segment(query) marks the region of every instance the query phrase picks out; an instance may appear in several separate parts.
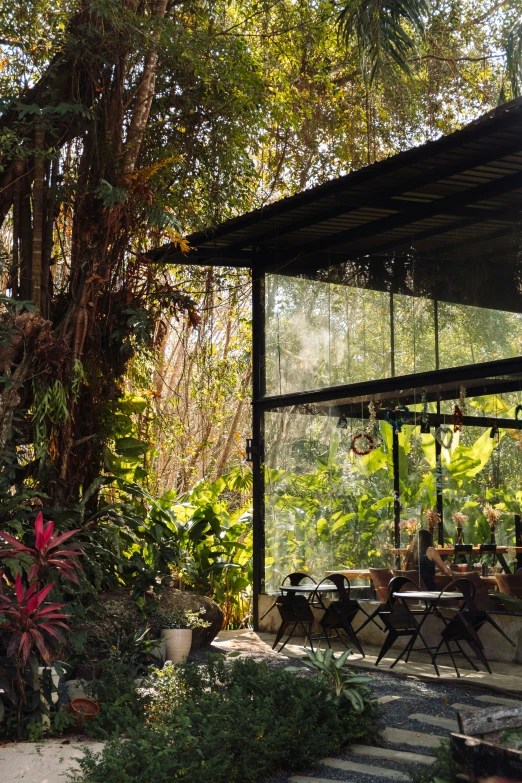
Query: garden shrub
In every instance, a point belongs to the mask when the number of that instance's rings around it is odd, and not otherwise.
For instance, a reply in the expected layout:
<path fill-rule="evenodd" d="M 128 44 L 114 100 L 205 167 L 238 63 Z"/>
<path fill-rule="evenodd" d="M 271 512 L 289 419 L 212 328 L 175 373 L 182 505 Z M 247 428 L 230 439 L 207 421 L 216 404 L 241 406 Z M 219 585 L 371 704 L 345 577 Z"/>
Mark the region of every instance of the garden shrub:
<path fill-rule="evenodd" d="M 294 770 L 311 766 L 317 759 L 350 742 L 370 739 L 374 736 L 377 711 L 376 703 L 368 701 L 364 712 L 356 714 L 348 702 L 338 707 L 333 702 L 331 689 L 319 678 L 273 669 L 248 659 L 226 664 L 220 657 L 201 665 L 189 664 L 176 667 L 169 665 L 151 677 L 144 687 L 145 721 L 132 725 L 125 740 L 114 737 L 100 754 L 87 753 L 80 763 L 84 783 L 151 783 L 170 783 L 174 780 L 189 783 L 252 783 L 281 768 Z"/>

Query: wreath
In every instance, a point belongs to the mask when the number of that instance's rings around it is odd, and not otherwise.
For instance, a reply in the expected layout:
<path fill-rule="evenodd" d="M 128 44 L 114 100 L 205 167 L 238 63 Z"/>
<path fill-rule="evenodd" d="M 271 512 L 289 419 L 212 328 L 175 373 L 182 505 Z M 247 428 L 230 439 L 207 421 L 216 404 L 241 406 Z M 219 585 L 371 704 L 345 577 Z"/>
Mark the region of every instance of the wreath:
<path fill-rule="evenodd" d="M 454 435 L 452 430 L 447 426 L 438 426 L 435 430 L 435 437 L 441 446 L 442 447 L 448 449 L 451 447 L 453 440 Z"/>
<path fill-rule="evenodd" d="M 359 433 L 354 436 L 351 441 L 351 450 L 358 456 L 363 456 L 368 454 L 375 449 L 375 441 L 373 437 L 369 434 L 364 432 L 365 433 Z M 358 448 L 357 443 L 361 438 L 365 440 L 366 449 L 363 444 L 361 448 Z"/>
<path fill-rule="evenodd" d="M 452 424 L 454 425 L 454 432 L 462 431 L 463 425 L 463 414 L 461 409 L 458 404 L 455 404 L 453 413 L 451 417 Z"/>

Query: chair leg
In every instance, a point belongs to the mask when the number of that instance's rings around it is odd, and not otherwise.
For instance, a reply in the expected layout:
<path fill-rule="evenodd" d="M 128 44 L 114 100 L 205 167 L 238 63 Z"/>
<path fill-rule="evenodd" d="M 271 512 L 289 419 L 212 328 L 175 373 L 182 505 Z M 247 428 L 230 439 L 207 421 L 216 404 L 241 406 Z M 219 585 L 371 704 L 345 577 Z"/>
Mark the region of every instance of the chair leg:
<path fill-rule="evenodd" d="M 367 619 L 363 623 L 357 630 L 356 633 L 359 633 L 369 622 L 373 622 L 379 630 L 384 632 L 385 628 L 381 627 L 377 622 L 375 618 L 378 614 L 380 610 L 381 606 L 379 606 L 370 614 L 362 607 L 359 609 L 366 615 Z"/>
<path fill-rule="evenodd" d="M 311 636 L 311 624 L 308 631 L 306 627 L 302 620 L 297 621 L 302 628 L 305 636 L 305 639 L 309 642 L 310 646 L 312 652 L 314 652 L 313 642 Z"/>
<path fill-rule="evenodd" d="M 286 629 L 289 625 L 290 624 L 287 620 L 283 620 L 280 625 L 278 630 L 276 636 L 272 649 L 275 649 L 277 645 L 280 641 Z"/>
<path fill-rule="evenodd" d="M 445 640 L 445 644 L 454 666 L 456 673 L 457 677 L 460 678 L 460 674 L 457 667 L 453 653 L 451 650 L 450 645 L 451 644 L 446 641 Z"/>
<path fill-rule="evenodd" d="M 365 657 L 365 654 L 361 645 L 353 628 L 350 624 L 346 623 L 342 623 L 342 629 L 346 634 L 351 643 L 356 646 L 356 647 L 362 656 Z M 338 632 L 339 638 L 341 638 L 339 634 Z"/>
<path fill-rule="evenodd" d="M 504 638 L 514 647 L 516 647 L 516 643 L 509 638 L 508 636 L 498 625 L 488 614 L 487 617 L 488 622 L 492 624 L 495 629 L 499 631 Z"/>
<path fill-rule="evenodd" d="M 286 639 L 280 648 L 277 652 L 282 652 L 282 651 L 290 639 L 293 635 L 297 626 L 296 622 L 293 626 Z M 288 625 L 290 624 L 289 622 Z"/>
<path fill-rule="evenodd" d="M 398 635 L 395 631 L 389 630 L 388 635 L 385 640 L 383 644 L 380 652 L 376 660 L 376 665 L 378 665 L 381 660 L 388 651 L 392 645 L 398 637 Z"/>
<path fill-rule="evenodd" d="M 455 642 L 461 654 L 462 654 L 475 670 L 475 671 L 479 671 L 478 667 L 476 665 L 472 659 L 467 655 L 462 647 L 459 642 L 455 640 Z"/>
<path fill-rule="evenodd" d="M 481 662 L 489 673 L 492 674 L 492 671 L 488 662 L 480 646 L 475 643 L 474 641 L 470 641 L 469 644 L 474 650 L 477 657 Z"/>

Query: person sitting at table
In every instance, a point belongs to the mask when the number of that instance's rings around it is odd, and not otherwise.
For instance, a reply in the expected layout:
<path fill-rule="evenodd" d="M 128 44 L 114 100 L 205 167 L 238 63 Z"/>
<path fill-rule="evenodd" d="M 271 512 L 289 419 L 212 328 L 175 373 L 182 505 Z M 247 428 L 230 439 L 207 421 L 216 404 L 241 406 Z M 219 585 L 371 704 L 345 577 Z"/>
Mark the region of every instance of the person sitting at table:
<path fill-rule="evenodd" d="M 420 576 L 421 584 L 423 583 L 426 589 L 430 591 L 434 591 L 438 589 L 435 582 L 436 565 L 440 568 L 443 573 L 453 577 L 453 573 L 450 568 L 442 559 L 434 545 L 432 535 L 430 531 L 422 528 L 409 544 L 405 558 L 405 570 L 417 570 Z"/>

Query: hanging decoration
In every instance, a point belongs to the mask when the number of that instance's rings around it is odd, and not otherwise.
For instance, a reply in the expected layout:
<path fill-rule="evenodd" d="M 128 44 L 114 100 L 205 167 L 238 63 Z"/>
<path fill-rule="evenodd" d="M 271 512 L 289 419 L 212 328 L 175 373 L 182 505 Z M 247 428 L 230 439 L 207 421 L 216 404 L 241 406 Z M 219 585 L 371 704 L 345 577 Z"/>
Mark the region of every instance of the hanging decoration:
<path fill-rule="evenodd" d="M 374 438 L 367 432 L 361 432 L 354 435 L 351 441 L 351 450 L 358 456 L 365 456 L 375 449 L 376 446 Z"/>
<path fill-rule="evenodd" d="M 430 430 L 427 397 L 426 392 L 423 392 L 421 398 L 422 408 L 421 419 L 421 423 L 420 430 L 421 434 L 429 434 Z"/>
<path fill-rule="evenodd" d="M 428 529 L 432 534 L 436 526 L 441 524 L 441 516 L 439 512 L 435 509 L 430 510 L 426 511 L 425 516 L 426 520 L 428 523 Z"/>
<path fill-rule="evenodd" d="M 371 433 L 375 428 L 377 423 L 376 410 L 375 404 L 372 400 L 368 405 L 369 416 L 369 420 L 367 428 L 366 427 L 366 432 Z"/>
<path fill-rule="evenodd" d="M 466 388 L 462 385 L 460 386 L 459 395 L 458 405 L 463 415 L 466 415 L 467 410 L 466 406 L 466 402 L 465 402 L 467 394 Z"/>
<path fill-rule="evenodd" d="M 348 429 L 348 421 L 344 413 L 339 418 L 336 427 L 342 429 Z"/>
<path fill-rule="evenodd" d="M 453 425 L 454 429 L 454 433 L 461 432 L 463 428 L 463 417 L 464 419 L 463 413 L 459 405 L 455 404 L 453 413 L 451 417 L 451 421 Z"/>
<path fill-rule="evenodd" d="M 515 411 L 515 419 L 518 420 L 519 418 L 519 414 L 522 413 L 522 404 L 520 404 L 516 406 Z"/>
<path fill-rule="evenodd" d="M 401 432 L 404 424 L 411 420 L 412 414 L 408 407 L 404 405 L 396 405 L 398 406 L 386 408 L 385 419 L 392 427 L 394 432 L 397 433 Z"/>
<path fill-rule="evenodd" d="M 441 446 L 446 449 L 450 449 L 453 441 L 454 434 L 450 427 L 443 425 L 439 425 L 435 430 L 435 437 Z"/>

